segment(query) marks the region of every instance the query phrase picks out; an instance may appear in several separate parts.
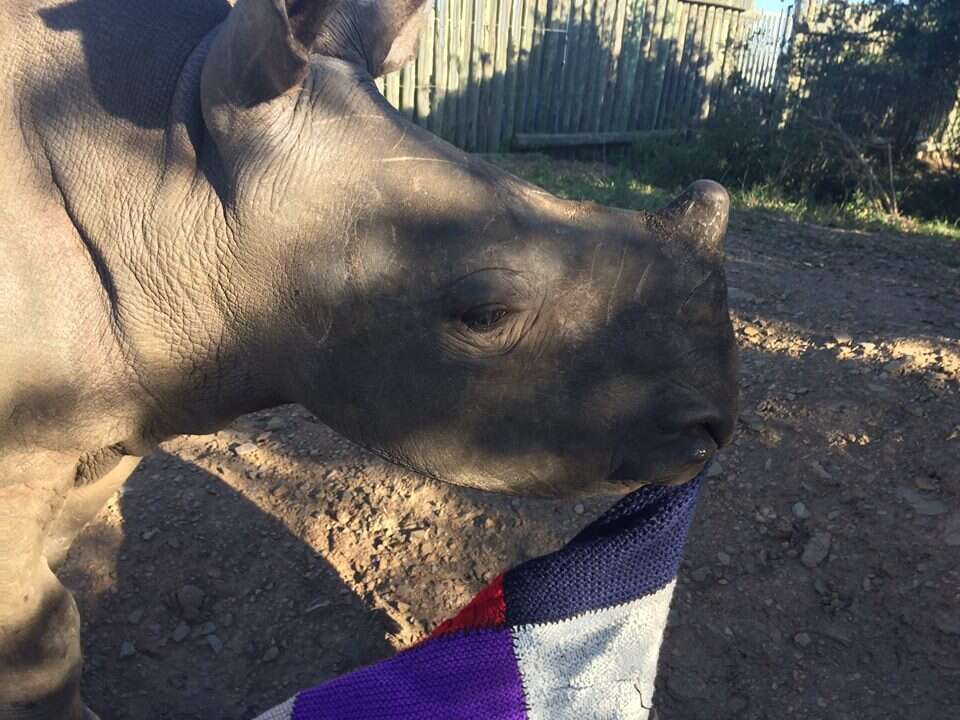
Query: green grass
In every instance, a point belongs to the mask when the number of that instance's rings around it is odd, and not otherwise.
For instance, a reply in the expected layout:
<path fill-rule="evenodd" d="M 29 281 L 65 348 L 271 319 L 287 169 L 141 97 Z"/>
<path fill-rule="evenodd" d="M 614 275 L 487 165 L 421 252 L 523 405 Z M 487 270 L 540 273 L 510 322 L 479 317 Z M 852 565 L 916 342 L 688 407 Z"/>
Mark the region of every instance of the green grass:
<path fill-rule="evenodd" d="M 639 181 L 625 168 L 601 164 L 554 159 L 540 154 L 490 156 L 490 160 L 503 168 L 564 198 L 592 201 L 607 205 L 640 210 L 656 209 L 667 203 L 680 190 L 659 188 Z M 889 233 L 920 236 L 955 241 L 960 240 L 960 225 L 946 221 L 923 221 L 881 213 L 865 203 L 852 203 L 845 206 L 823 205 L 788 199 L 770 187 L 756 187 L 751 189 L 731 191 L 733 208 L 753 215 L 815 225 L 871 233 Z"/>
<path fill-rule="evenodd" d="M 804 200 L 787 199 L 770 187 L 756 187 L 751 189 L 732 192 L 732 202 L 736 208 L 768 214 L 797 222 L 867 232 L 883 232 L 930 237 L 951 240 L 960 240 L 960 224 L 944 220 L 921 220 L 884 213 L 865 203 L 855 201 L 844 206 L 815 204 Z"/>

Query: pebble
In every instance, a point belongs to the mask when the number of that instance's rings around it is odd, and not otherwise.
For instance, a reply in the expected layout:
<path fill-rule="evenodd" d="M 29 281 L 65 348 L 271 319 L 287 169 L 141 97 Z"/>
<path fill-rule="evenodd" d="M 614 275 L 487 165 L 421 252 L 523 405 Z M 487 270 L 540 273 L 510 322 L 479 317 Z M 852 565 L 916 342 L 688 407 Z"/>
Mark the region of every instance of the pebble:
<path fill-rule="evenodd" d="M 200 616 L 200 611 L 205 595 L 203 591 L 195 585 L 187 584 L 180 588 L 177 594 L 177 602 L 185 619 L 190 620 L 195 619 Z"/>
<path fill-rule="evenodd" d="M 808 519 L 812 516 L 810 512 L 806 505 L 802 502 L 799 501 L 794 504 L 792 509 L 794 516 L 798 519 L 803 520 Z"/>
<path fill-rule="evenodd" d="M 952 613 L 944 610 L 937 613 L 935 617 L 935 625 L 943 634 L 954 636 L 960 636 L 960 613 L 955 611 Z"/>
<path fill-rule="evenodd" d="M 584 514 L 585 510 L 585 506 L 581 503 L 576 503 L 573 509 L 574 511 L 577 515 L 581 515 Z"/>
<path fill-rule="evenodd" d="M 832 480 L 833 478 L 832 474 L 827 471 L 819 462 L 814 460 L 809 463 L 810 466 L 814 473 L 820 478 L 824 480 Z"/>
<path fill-rule="evenodd" d="M 277 431 L 282 429 L 287 425 L 284 419 L 278 416 L 272 416 L 268 421 L 265 426 L 267 431 Z"/>
<path fill-rule="evenodd" d="M 139 624 L 143 617 L 144 613 L 144 609 L 136 609 L 128 614 L 127 619 L 130 624 L 135 625 Z"/>
<path fill-rule="evenodd" d="M 261 658 L 261 662 L 272 662 L 276 660 L 279 656 L 280 652 L 276 645 L 271 645 L 266 651 Z"/>
<path fill-rule="evenodd" d="M 801 562 L 808 568 L 813 568 L 819 565 L 826 559 L 829 554 L 832 540 L 832 535 L 828 532 L 816 532 L 805 545 L 801 558 Z"/>
<path fill-rule="evenodd" d="M 130 641 L 124 641 L 121 646 L 120 652 L 119 654 L 120 658 L 124 658 L 129 657 L 136 654 L 136 648 L 134 642 Z"/>
<path fill-rule="evenodd" d="M 793 639 L 794 639 L 795 644 L 801 647 L 808 647 L 812 642 L 812 638 L 808 633 L 804 632 L 796 633 Z"/>
<path fill-rule="evenodd" d="M 723 474 L 723 468 L 721 464 L 717 461 L 713 461 L 708 468 L 705 475 L 708 478 L 712 478 L 717 477 Z"/>
<path fill-rule="evenodd" d="M 732 560 L 731 556 L 725 552 L 721 551 L 717 553 L 717 558 L 720 564 L 725 566 L 729 566 Z"/>
<path fill-rule="evenodd" d="M 190 626 L 184 622 L 180 622 L 173 632 L 172 637 L 175 642 L 180 643 L 190 634 Z"/>
<path fill-rule="evenodd" d="M 943 536 L 945 544 L 951 547 L 960 547 L 960 513 L 957 513 L 947 520 Z"/>
<path fill-rule="evenodd" d="M 910 488 L 902 487 L 898 487 L 896 491 L 896 495 L 907 502 L 916 513 L 920 515 L 931 516 L 937 516 L 947 513 L 949 509 L 947 505 L 941 501 L 934 498 L 928 497 Z"/>
<path fill-rule="evenodd" d="M 753 325 L 745 325 L 743 329 L 743 333 L 748 337 L 758 337 L 761 333 L 760 329 Z"/>
<path fill-rule="evenodd" d="M 214 634 L 210 634 L 205 637 L 205 640 L 207 644 L 215 654 L 219 655 L 223 648 L 223 643 L 218 636 Z"/>
<path fill-rule="evenodd" d="M 703 582 L 707 580 L 711 575 L 711 570 L 707 567 L 703 567 L 697 568 L 692 571 L 691 575 L 694 580 L 698 582 Z"/>
<path fill-rule="evenodd" d="M 247 442 L 238 445 L 232 448 L 234 454 L 241 457 L 257 451 L 257 445 L 251 442 Z"/>

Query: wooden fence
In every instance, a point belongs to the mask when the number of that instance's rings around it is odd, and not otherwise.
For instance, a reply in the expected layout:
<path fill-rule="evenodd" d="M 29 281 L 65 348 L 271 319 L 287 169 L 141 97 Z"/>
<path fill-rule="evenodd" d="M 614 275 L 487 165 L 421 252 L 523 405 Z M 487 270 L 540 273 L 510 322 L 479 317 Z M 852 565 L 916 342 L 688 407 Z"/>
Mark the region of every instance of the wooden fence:
<path fill-rule="evenodd" d="M 750 10 L 753 0 L 434 0 L 416 59 L 401 70 L 377 82 L 385 96 L 395 107 L 438 135 L 469 151 L 496 152 L 515 146 L 535 146 L 534 137 L 566 144 L 622 139 L 637 131 L 670 130 L 694 126 L 709 117 L 731 91 L 770 91 L 778 81 L 778 67 L 792 27 L 791 13 L 761 13 Z"/>

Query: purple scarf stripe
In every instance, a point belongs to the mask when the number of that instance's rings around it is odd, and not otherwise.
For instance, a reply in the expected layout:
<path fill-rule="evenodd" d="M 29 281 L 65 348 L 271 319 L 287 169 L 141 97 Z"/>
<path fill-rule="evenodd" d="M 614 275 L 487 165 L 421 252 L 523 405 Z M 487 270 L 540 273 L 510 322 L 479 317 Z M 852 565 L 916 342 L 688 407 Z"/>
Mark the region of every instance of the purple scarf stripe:
<path fill-rule="evenodd" d="M 361 669 L 299 694 L 295 702 L 292 720 L 492 720 L 527 720 L 520 677 L 509 631 L 502 629 L 437 638 L 375 665 Z"/>
<path fill-rule="evenodd" d="M 517 625 L 557 621 L 585 612 L 628 602 L 658 590 L 676 577 L 690 524 L 693 517 L 701 480 L 698 478 L 682 486 L 646 486 L 628 495 L 558 552 L 528 561 L 507 572 L 504 581 L 508 625 Z"/>

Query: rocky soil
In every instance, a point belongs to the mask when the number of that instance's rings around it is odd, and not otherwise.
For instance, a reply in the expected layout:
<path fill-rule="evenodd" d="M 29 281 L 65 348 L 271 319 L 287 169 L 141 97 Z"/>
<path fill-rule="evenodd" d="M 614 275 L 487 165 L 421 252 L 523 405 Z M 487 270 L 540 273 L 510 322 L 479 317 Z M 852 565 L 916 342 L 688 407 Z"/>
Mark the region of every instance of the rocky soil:
<path fill-rule="evenodd" d="M 663 720 L 783 719 L 936 720 L 960 717 L 960 275 L 945 261 L 960 251 L 932 239 L 857 234 L 738 214 L 729 243 L 729 280 L 743 362 L 742 409 L 736 441 L 711 467 L 678 585 L 662 657 L 656 705 Z M 426 633 L 504 567 L 560 545 L 612 501 L 552 502 L 497 497 L 441 485 L 387 465 L 343 441 L 302 408 L 288 407 L 241 418 L 223 433 L 175 439 L 149 458 L 76 543 L 63 577 L 77 593 L 84 622 L 87 699 L 108 720 L 241 719 L 283 700 L 294 691 L 387 656 Z"/>

